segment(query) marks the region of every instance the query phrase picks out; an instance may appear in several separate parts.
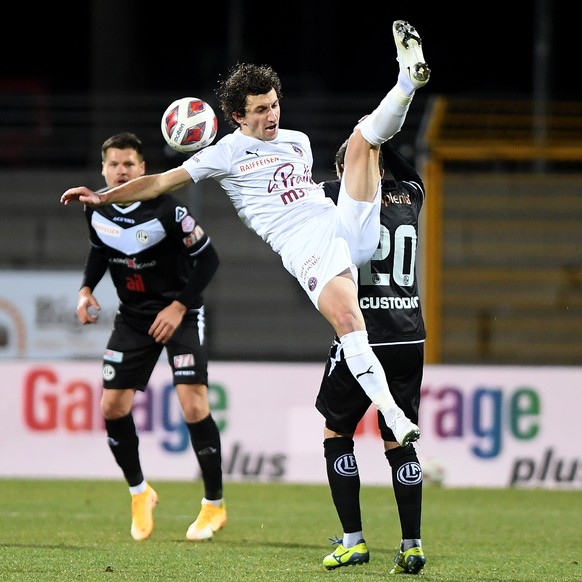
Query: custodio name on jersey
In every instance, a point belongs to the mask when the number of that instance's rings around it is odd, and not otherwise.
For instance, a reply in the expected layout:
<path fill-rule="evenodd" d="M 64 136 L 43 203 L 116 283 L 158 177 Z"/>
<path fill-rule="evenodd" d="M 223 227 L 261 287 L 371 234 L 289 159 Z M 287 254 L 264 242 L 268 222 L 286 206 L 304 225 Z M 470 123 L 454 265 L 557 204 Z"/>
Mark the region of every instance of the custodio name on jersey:
<path fill-rule="evenodd" d="M 407 297 L 388 297 L 385 296 L 381 297 L 360 297 L 360 307 L 362 310 L 373 309 L 417 309 L 419 306 L 419 296 Z"/>

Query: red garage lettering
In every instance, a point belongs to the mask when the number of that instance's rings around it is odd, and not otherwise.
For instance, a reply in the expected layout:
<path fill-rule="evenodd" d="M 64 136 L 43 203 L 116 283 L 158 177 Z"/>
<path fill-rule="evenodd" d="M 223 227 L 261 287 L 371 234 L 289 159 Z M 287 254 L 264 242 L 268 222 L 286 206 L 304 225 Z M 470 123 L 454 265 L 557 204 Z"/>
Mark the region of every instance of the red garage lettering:
<path fill-rule="evenodd" d="M 35 431 L 52 431 L 63 429 L 71 432 L 92 430 L 95 426 L 95 397 L 91 386 L 86 382 L 79 380 L 73 380 L 62 384 L 52 368 L 38 368 L 31 370 L 25 379 L 23 395 L 24 399 L 23 406 L 24 421 L 27 427 Z"/>

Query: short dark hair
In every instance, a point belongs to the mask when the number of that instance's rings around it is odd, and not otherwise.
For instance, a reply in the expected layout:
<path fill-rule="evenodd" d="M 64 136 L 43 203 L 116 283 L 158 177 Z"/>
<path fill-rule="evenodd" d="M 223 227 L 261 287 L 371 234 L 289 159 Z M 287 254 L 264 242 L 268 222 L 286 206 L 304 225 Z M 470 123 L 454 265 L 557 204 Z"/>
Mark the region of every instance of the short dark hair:
<path fill-rule="evenodd" d="M 140 159 L 143 160 L 143 149 L 141 140 L 133 133 L 129 132 L 121 132 L 106 139 L 103 143 L 101 148 L 102 160 L 105 160 L 107 150 L 111 148 L 122 149 L 134 149 L 137 153 Z"/>
<path fill-rule="evenodd" d="M 225 119 L 233 127 L 239 126 L 232 118 L 232 112 L 243 117 L 246 112 L 246 104 L 247 96 L 265 94 L 275 88 L 278 99 L 282 99 L 282 84 L 276 72 L 269 65 L 258 65 L 246 63 L 238 63 L 230 69 L 227 76 L 220 79 L 216 90 L 216 94 Z"/>

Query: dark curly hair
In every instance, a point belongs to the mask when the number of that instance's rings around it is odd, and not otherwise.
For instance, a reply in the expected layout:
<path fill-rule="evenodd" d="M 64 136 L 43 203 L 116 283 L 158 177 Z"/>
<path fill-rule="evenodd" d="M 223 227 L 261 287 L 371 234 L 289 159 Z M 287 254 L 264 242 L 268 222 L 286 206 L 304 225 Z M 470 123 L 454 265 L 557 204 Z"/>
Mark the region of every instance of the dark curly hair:
<path fill-rule="evenodd" d="M 246 112 L 246 100 L 248 95 L 266 94 L 274 88 L 280 100 L 282 97 L 282 84 L 277 74 L 269 65 L 258 65 L 246 63 L 238 63 L 230 69 L 227 76 L 219 80 L 217 88 L 215 92 L 225 119 L 233 127 L 239 127 L 230 114 L 235 113 L 243 117 Z"/>

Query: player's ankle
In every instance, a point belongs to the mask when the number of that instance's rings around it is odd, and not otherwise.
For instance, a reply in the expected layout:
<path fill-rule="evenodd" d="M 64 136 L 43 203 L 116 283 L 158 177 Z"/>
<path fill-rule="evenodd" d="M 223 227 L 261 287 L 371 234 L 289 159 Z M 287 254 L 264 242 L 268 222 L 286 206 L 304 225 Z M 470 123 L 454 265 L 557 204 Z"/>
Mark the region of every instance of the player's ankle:
<path fill-rule="evenodd" d="M 406 98 L 412 98 L 416 90 L 416 87 L 413 82 L 405 71 L 400 71 L 398 78 L 396 87 L 403 93 Z"/>

